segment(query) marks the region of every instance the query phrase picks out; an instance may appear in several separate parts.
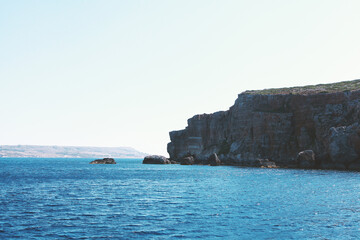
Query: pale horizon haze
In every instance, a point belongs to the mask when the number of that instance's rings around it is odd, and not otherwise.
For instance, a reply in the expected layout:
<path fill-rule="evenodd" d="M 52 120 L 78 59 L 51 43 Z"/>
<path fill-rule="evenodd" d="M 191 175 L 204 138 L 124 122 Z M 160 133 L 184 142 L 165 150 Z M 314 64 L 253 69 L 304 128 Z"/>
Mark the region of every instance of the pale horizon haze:
<path fill-rule="evenodd" d="M 167 155 L 166 146 L 169 141 L 169 131 L 183 129 L 187 123 L 187 119 L 197 114 L 226 110 L 234 103 L 238 94 L 247 90 L 308 85 L 360 79 L 359 59 L 360 55 L 360 0 L 273 0 L 235 1 L 186 0 L 162 1 L 68 0 L 56 1 L 34 0 L 0 0 L 0 145 L 35 145 L 132 147 L 146 153 Z"/>

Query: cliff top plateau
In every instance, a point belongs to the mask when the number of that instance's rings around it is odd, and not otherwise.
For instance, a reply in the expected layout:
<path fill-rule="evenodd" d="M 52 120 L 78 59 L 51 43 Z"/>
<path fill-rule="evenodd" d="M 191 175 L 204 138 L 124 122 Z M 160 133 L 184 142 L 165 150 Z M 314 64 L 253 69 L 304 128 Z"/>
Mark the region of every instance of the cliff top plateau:
<path fill-rule="evenodd" d="M 243 94 L 249 94 L 270 95 L 284 95 L 288 94 L 301 95 L 305 95 L 323 93 L 332 93 L 337 92 L 350 91 L 359 90 L 360 88 L 360 79 L 357 79 L 357 80 L 337 82 L 338 83 L 323 84 L 303 86 L 296 87 L 282 88 L 278 88 L 259 90 L 249 90 L 244 92 Z"/>

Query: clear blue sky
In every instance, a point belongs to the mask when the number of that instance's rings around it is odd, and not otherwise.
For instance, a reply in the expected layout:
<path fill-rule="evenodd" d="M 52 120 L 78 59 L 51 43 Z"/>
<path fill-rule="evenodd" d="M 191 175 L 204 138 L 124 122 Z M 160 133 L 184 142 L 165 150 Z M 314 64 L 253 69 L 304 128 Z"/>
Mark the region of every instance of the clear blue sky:
<path fill-rule="evenodd" d="M 234 102 L 238 93 L 246 90 L 326 83 L 360 78 L 360 0 L 248 0 L 220 1 L 200 0 L 96 1 L 0 0 L 0 144 L 72 145 L 83 146 L 130 146 L 147 153 L 166 154 L 166 145 L 169 141 L 168 131 L 185 128 L 187 119 L 196 114 L 227 110 Z"/>

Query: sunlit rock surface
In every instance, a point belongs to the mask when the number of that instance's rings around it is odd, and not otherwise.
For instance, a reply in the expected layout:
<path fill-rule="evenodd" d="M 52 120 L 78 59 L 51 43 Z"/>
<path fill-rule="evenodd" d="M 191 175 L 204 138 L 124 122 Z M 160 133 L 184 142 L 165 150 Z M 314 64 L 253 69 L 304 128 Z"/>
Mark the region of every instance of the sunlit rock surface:
<path fill-rule="evenodd" d="M 295 167 L 358 170 L 360 165 L 360 129 L 359 125 L 360 113 L 360 80 L 326 85 L 310 86 L 300 88 L 256 91 L 249 91 L 239 94 L 235 104 L 226 111 L 222 111 L 211 114 L 199 114 L 189 119 L 187 127 L 183 130 L 170 132 L 170 142 L 167 149 L 171 159 L 178 160 L 190 155 L 199 162 L 207 160 L 211 154 L 216 153 L 223 164 L 250 166 L 259 164 L 259 159 L 265 159 L 281 167 Z M 300 157 L 301 165 L 298 164 L 298 154 L 305 150 L 311 150 L 314 154 L 305 160 Z"/>
<path fill-rule="evenodd" d="M 143 164 L 171 164 L 171 161 L 165 157 L 164 156 L 156 155 L 148 155 L 150 156 L 146 156 L 143 161 Z"/>

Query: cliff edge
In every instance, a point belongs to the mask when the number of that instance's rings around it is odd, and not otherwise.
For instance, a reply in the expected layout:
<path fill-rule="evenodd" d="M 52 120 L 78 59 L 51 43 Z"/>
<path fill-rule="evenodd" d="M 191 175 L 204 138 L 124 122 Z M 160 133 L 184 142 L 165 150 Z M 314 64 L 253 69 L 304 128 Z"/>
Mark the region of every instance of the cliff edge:
<path fill-rule="evenodd" d="M 205 163 L 211 154 L 217 153 L 223 164 L 251 166 L 255 163 L 263 160 L 275 162 L 278 167 L 302 167 L 327 169 L 360 170 L 360 80 L 342 82 L 310 86 L 278 89 L 269 89 L 258 91 L 247 91 L 239 94 L 233 106 L 227 111 L 222 111 L 211 114 L 196 115 L 188 120 L 188 126 L 183 130 L 170 132 L 170 142 L 167 149 L 171 159 L 178 160 L 190 155 L 194 157 L 198 163 Z M 304 157 L 303 151 L 313 158 L 313 162 L 309 164 L 300 162 Z"/>

